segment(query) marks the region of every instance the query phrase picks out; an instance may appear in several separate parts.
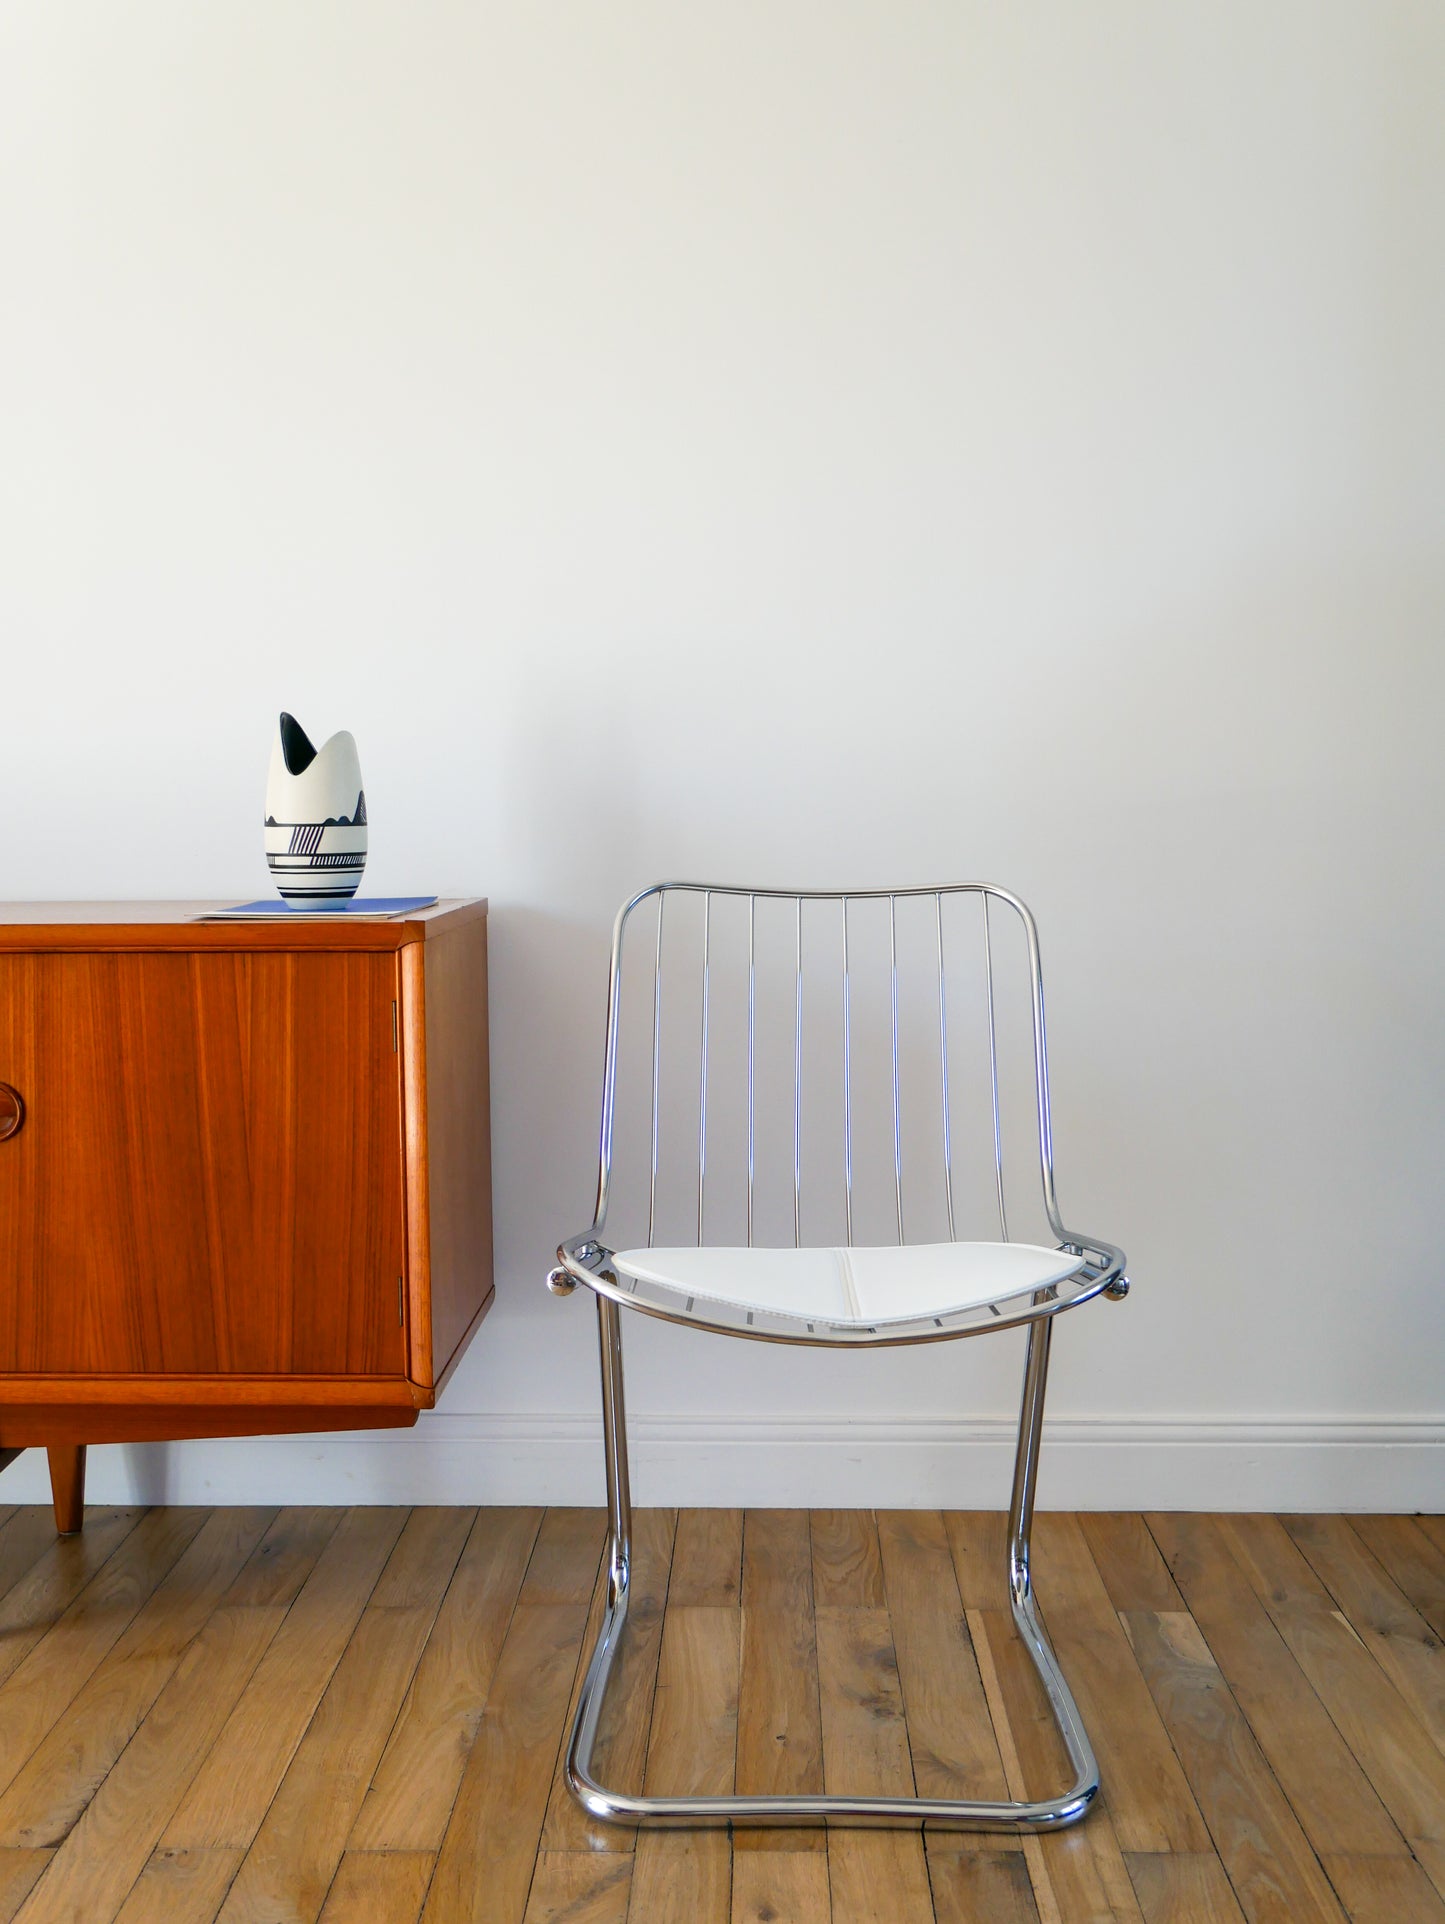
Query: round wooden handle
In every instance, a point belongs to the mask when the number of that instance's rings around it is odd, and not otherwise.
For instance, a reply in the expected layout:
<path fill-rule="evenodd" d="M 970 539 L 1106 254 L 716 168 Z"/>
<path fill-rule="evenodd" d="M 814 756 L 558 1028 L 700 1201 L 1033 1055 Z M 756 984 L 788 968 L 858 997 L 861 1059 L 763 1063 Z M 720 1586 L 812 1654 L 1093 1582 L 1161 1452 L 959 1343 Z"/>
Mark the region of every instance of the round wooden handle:
<path fill-rule="evenodd" d="M 22 1126 L 25 1115 L 25 1106 L 20 1094 L 10 1085 L 0 1081 L 0 1142 L 16 1134 Z"/>

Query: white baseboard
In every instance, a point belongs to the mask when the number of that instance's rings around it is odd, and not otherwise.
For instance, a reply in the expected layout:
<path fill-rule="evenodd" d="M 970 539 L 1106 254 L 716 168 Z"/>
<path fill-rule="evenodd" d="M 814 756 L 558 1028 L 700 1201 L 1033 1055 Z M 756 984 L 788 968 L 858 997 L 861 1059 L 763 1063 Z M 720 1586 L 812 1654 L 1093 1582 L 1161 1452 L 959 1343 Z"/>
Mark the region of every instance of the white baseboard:
<path fill-rule="evenodd" d="M 98 1503 L 601 1503 L 603 1494 L 599 1419 L 575 1414 L 485 1415 L 441 1412 L 424 1415 L 414 1430 L 99 1446 L 90 1451 L 87 1496 Z M 1445 1418 L 1274 1420 L 1085 1418 L 1046 1423 L 1039 1507 L 1061 1509 L 1408 1511 L 1445 1509 Z M 633 1498 L 645 1504 L 1000 1508 L 1007 1504 L 1013 1423 L 989 1419 L 640 1415 L 632 1418 Z M 43 1452 L 27 1450 L 0 1481 L 0 1502 L 42 1501 L 49 1495 Z"/>

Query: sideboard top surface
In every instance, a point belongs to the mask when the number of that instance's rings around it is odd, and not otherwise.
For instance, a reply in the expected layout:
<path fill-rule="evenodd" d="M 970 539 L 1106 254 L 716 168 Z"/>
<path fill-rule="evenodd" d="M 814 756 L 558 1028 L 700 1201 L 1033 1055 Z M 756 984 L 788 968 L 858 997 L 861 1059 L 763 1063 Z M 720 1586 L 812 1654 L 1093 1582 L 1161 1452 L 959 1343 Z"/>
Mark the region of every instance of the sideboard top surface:
<path fill-rule="evenodd" d="M 394 920 L 297 916 L 283 920 L 206 920 L 201 918 L 233 904 L 229 898 L 206 901 L 94 901 L 0 902 L 0 952 L 102 948 L 161 949 L 394 950 L 432 937 L 487 915 L 486 898 L 443 898 L 434 905 Z"/>

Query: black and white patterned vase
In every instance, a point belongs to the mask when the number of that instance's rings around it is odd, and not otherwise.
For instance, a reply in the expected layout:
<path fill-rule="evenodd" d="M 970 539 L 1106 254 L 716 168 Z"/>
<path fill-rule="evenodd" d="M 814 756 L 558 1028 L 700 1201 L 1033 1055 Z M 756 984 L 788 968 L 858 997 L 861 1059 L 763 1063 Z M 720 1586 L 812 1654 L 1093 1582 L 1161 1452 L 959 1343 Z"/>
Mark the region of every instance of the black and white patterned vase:
<path fill-rule="evenodd" d="M 366 804 L 356 743 L 350 732 L 337 732 L 318 751 L 291 714 L 282 712 L 272 752 L 266 797 L 265 843 L 269 870 L 282 897 L 295 907 L 324 907 L 353 897 L 363 875 L 368 843 Z"/>

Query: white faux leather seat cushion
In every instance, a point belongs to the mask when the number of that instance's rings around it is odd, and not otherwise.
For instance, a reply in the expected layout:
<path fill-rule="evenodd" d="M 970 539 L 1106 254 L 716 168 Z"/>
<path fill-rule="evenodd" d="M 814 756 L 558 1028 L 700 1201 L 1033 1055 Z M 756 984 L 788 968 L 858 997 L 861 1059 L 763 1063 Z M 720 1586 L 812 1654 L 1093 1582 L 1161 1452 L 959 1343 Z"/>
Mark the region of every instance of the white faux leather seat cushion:
<path fill-rule="evenodd" d="M 972 1308 L 1058 1281 L 1078 1267 L 1080 1258 L 1059 1250 L 1018 1243 L 956 1242 L 898 1247 L 808 1248 L 683 1247 L 627 1250 L 614 1256 L 616 1270 L 641 1282 L 663 1285 L 695 1296 L 796 1317 L 871 1325 Z"/>

